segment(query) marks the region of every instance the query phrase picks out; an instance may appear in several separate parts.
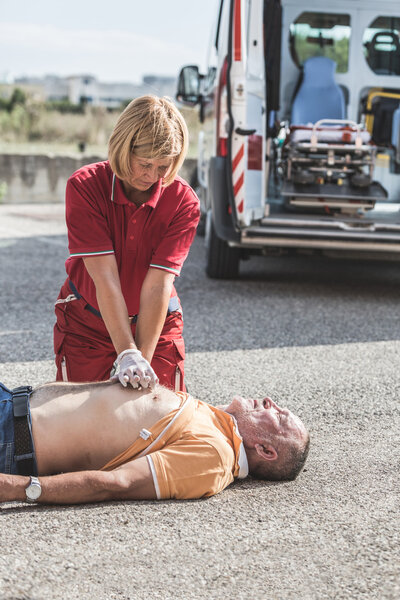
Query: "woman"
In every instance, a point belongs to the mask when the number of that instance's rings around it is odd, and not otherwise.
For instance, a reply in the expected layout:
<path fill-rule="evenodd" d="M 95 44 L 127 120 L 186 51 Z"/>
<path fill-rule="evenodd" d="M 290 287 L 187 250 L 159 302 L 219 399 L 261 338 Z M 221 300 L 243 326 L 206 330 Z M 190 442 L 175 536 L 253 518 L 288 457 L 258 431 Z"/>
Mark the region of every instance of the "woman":
<path fill-rule="evenodd" d="M 58 380 L 93 381 L 109 379 L 114 360 L 119 368 L 118 378 L 123 385 L 153 387 L 157 380 L 171 389 L 184 391 L 184 344 L 182 336 L 183 323 L 181 307 L 174 286 L 175 276 L 179 275 L 193 239 L 199 218 L 199 201 L 190 186 L 176 175 L 187 153 L 188 135 L 186 124 L 174 104 L 166 98 L 146 96 L 133 100 L 119 117 L 109 141 L 108 161 L 84 166 L 70 177 L 66 191 L 66 216 L 70 255 L 66 262 L 67 279 L 61 289 L 56 305 L 56 320 L 54 339 Z"/>

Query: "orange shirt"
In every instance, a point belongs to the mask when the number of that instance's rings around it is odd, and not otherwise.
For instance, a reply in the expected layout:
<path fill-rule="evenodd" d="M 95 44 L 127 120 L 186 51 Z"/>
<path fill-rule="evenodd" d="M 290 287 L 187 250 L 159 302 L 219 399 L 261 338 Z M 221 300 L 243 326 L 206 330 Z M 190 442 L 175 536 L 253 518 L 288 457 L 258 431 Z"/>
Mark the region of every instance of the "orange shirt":
<path fill-rule="evenodd" d="M 181 399 L 180 406 L 158 421 L 150 430 L 142 429 L 139 438 L 127 449 L 104 466 L 102 470 L 111 470 L 131 460 L 146 456 L 151 470 L 158 499 L 174 498 L 179 499 L 190 499 L 211 496 L 221 491 L 231 483 L 235 477 L 246 477 L 248 473 L 247 460 L 241 437 L 237 429 L 235 420 L 231 415 L 201 401 L 194 399 L 187 394 L 177 392 Z"/>

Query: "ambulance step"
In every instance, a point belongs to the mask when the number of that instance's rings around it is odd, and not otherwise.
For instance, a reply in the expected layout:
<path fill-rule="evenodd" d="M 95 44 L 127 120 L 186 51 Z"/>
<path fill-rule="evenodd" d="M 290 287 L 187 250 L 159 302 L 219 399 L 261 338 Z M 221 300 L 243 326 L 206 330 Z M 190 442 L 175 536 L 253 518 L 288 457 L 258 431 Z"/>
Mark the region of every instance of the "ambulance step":
<path fill-rule="evenodd" d="M 358 227 L 343 223 L 319 228 L 316 223 L 307 226 L 288 221 L 285 223 L 271 223 L 267 225 L 250 227 L 242 232 L 241 243 L 248 247 L 268 247 L 327 248 L 336 249 L 384 251 L 400 253 L 400 224 L 391 228 L 372 225 L 364 227 Z"/>

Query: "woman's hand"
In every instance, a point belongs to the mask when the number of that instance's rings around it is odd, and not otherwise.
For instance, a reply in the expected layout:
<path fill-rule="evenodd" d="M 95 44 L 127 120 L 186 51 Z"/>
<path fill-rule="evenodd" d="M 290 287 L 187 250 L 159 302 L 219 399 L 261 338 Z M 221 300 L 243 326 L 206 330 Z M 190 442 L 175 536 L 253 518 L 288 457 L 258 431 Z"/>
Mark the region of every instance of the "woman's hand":
<path fill-rule="evenodd" d="M 158 382 L 158 379 L 154 371 L 149 363 L 142 355 L 138 349 L 127 349 L 120 353 L 117 358 L 117 363 L 119 366 L 119 373 L 111 378 L 115 381 L 118 379 L 123 386 L 126 387 L 128 382 L 135 388 L 140 387 L 153 389 Z"/>

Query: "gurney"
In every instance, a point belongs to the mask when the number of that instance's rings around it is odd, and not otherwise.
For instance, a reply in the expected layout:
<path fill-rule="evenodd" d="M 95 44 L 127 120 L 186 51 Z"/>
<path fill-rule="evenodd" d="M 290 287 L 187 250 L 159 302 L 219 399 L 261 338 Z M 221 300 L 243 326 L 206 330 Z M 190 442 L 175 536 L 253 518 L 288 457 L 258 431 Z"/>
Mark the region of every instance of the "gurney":
<path fill-rule="evenodd" d="M 282 193 L 286 200 L 287 206 L 307 208 L 320 212 L 363 213 L 374 208 L 376 202 L 386 198 L 386 192 L 380 184 L 372 180 L 376 155 L 376 147 L 371 141 L 370 133 L 354 122 L 346 119 L 320 119 L 311 126 L 290 126 L 282 151 L 282 166 L 284 174 Z"/>

